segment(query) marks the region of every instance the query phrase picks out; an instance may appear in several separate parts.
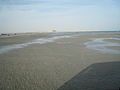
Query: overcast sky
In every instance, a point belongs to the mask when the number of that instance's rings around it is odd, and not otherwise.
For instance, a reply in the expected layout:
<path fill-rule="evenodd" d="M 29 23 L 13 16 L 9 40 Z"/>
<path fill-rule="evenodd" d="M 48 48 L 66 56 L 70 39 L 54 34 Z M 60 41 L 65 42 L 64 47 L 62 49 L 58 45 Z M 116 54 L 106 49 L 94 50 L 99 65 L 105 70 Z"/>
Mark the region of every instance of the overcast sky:
<path fill-rule="evenodd" d="M 42 32 L 51 31 L 54 29 L 56 29 L 58 31 L 78 31 L 101 30 L 120 30 L 120 0 L 0 0 L 0 32 Z"/>

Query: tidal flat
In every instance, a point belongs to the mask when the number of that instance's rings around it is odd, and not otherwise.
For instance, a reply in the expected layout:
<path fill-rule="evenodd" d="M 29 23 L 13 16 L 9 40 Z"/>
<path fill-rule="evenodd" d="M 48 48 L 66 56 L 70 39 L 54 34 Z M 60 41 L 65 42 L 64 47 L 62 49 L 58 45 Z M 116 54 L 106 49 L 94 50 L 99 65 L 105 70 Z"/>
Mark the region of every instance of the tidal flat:
<path fill-rule="evenodd" d="M 116 61 L 119 65 L 120 59 L 120 54 L 105 53 L 95 49 L 87 48 L 85 44 L 83 43 L 89 42 L 94 39 L 99 38 L 117 38 L 120 34 L 118 33 L 92 34 L 87 34 L 89 33 L 86 34 L 74 35 L 68 38 L 64 38 L 56 39 L 52 42 L 41 44 L 39 43 L 31 44 L 23 48 L 14 49 L 4 53 L 0 54 L 0 90 L 75 90 L 88 90 L 86 89 L 95 90 L 100 89 L 100 87 L 91 83 L 99 82 L 97 84 L 101 83 L 102 80 L 109 80 L 110 82 L 114 81 L 114 83 L 109 83 L 104 85 L 100 84 L 102 88 L 101 90 L 110 90 L 119 89 L 119 85 L 118 80 L 120 81 L 120 67 L 118 64 L 116 69 L 114 63 Z M 49 34 L 43 34 L 45 35 L 37 34 L 32 35 L 34 34 L 26 36 L 26 35 L 8 38 L 0 38 L 0 46 L 5 46 L 17 44 L 27 43 L 33 40 L 43 38 L 48 38 Z M 100 70 L 100 75 L 96 76 L 95 71 L 93 73 L 92 77 L 85 79 L 74 79 L 74 77 L 80 73 L 91 65 L 96 68 L 97 66 L 96 70 Z M 95 63 L 108 63 L 111 62 L 110 65 L 104 66 L 107 64 L 103 64 L 103 67 Z M 82 83 L 83 87 L 79 87 L 79 83 L 75 84 L 74 84 L 74 80 L 78 80 L 78 82 Z M 87 75 L 88 70 L 83 74 Z M 106 78 L 107 74 L 110 78 Z M 109 68 L 105 71 L 104 68 Z M 120 46 L 115 47 L 115 48 L 119 48 Z M 114 43 L 113 39 L 111 43 Z M 89 68 L 91 69 L 89 70 L 95 70 L 93 69 Z M 116 75 L 115 77 L 114 79 L 114 74 Z M 70 82 L 71 84 L 66 84 Z M 74 87 L 70 86 L 74 85 Z M 108 86 L 110 87 L 106 87 L 106 85 Z M 114 49 L 114 46 L 112 46 L 113 48 Z M 86 80 L 87 82 L 83 81 Z M 84 88 L 85 85 L 86 88 Z"/>

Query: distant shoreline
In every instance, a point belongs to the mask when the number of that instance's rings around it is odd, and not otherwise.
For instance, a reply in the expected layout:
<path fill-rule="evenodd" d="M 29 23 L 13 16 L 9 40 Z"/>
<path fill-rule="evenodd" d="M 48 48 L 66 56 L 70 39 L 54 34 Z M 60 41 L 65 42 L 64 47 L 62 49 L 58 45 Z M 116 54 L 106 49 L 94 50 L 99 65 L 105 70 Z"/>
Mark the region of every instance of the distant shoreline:
<path fill-rule="evenodd" d="M 70 32 L 27 32 L 23 33 L 25 32 L 21 33 L 0 33 L 0 38 L 7 38 L 12 37 L 21 36 L 26 35 L 24 36 L 29 35 L 31 35 L 42 34 L 40 35 L 45 34 L 49 35 L 47 34 L 51 35 L 49 34 L 54 35 L 64 35 L 77 34 L 120 34 L 120 31 L 76 31 L 72 32 L 68 31 Z"/>
<path fill-rule="evenodd" d="M 0 34 L 0 38 L 4 38 L 13 37 L 25 35 L 29 35 L 38 34 L 44 34 L 42 33 L 38 33 L 35 32 L 31 33 L 2 33 Z"/>

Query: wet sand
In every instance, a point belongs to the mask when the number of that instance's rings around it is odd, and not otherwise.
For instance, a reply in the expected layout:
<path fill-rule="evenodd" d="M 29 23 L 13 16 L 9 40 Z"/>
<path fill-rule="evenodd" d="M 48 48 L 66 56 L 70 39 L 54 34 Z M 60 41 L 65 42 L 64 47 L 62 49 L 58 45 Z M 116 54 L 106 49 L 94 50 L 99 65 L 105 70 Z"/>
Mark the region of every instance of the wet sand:
<path fill-rule="evenodd" d="M 54 42 L 43 44 L 36 44 L 27 46 L 27 47 L 11 51 L 11 52 L 0 54 L 0 89 L 3 90 L 57 90 L 58 89 L 63 90 L 59 88 L 65 85 L 64 84 L 70 80 L 75 76 L 85 69 L 89 66 L 95 63 L 115 62 L 119 62 L 120 58 L 119 54 L 116 54 L 102 53 L 98 51 L 87 48 L 84 44 L 85 42 L 89 41 L 93 38 L 103 38 L 118 37 L 118 35 L 114 34 L 110 34 L 96 35 L 92 34 L 94 35 L 83 35 L 75 37 L 62 39 L 57 40 Z M 18 38 L 20 37 L 12 37 L 7 41 L 8 40 L 0 40 L 1 41 L 2 41 L 1 44 L 4 44 L 8 45 L 9 40 L 11 44 L 16 43 L 20 43 L 24 40 L 26 41 L 25 39 L 21 40 L 21 36 L 19 40 Z M 37 37 L 37 38 L 40 36 L 36 35 L 38 36 L 32 36 L 32 38 Z M 68 87 L 67 90 L 73 90 Z M 78 90 L 86 90 L 82 88 Z M 30 37 L 26 40 L 30 39 Z M 112 68 L 112 64 L 110 67 Z M 25 35 L 23 38 L 26 37 Z M 104 73 L 105 71 L 101 72 Z M 5 43 L 3 42 L 6 41 Z M 120 68 L 120 67 L 116 67 L 119 68 Z"/>
<path fill-rule="evenodd" d="M 48 33 L 22 33 L 24 34 L 19 33 L 21 34 L 7 36 L 0 36 L 0 46 L 1 46 L 5 45 L 3 46 L 15 44 L 19 44 L 23 43 L 28 42 L 35 39 L 44 37 L 48 36 Z"/>

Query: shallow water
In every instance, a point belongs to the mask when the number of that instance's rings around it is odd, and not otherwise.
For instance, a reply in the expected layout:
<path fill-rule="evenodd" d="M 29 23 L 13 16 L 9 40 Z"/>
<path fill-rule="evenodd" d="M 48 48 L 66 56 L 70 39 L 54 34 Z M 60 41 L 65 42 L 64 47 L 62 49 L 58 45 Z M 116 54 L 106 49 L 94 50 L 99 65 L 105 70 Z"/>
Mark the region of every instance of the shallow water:
<path fill-rule="evenodd" d="M 67 36 L 63 35 L 65 36 L 56 36 L 49 38 L 42 38 L 34 40 L 33 41 L 21 44 L 17 44 L 4 46 L 0 46 L 0 54 L 2 54 L 8 52 L 12 50 L 23 48 L 33 44 L 44 44 L 53 42 L 58 39 L 64 38 L 68 38 L 72 36 Z"/>
<path fill-rule="evenodd" d="M 41 38 L 33 40 L 30 42 L 20 44 L 16 44 L 4 46 L 0 46 L 0 54 L 6 53 L 12 50 L 23 48 L 24 48 L 30 45 L 35 44 L 43 44 L 55 42 L 57 39 L 65 38 L 78 37 L 82 35 L 89 35 L 104 34 L 108 34 L 110 33 L 100 32 L 102 33 L 95 32 L 91 32 L 93 33 L 87 32 L 89 33 L 56 33 L 50 34 L 50 37 Z M 111 47 L 120 46 L 120 43 L 116 43 L 105 41 L 108 40 L 114 40 L 119 41 L 120 39 L 120 38 L 97 38 L 95 39 L 94 39 L 85 43 L 83 44 L 85 44 L 87 48 L 93 49 L 99 51 L 103 53 L 119 54 L 120 54 L 120 51 L 119 50 L 115 50 L 111 48 L 108 48 L 108 46 Z"/>
<path fill-rule="evenodd" d="M 120 54 L 120 51 L 118 50 L 116 50 L 109 47 L 118 47 L 119 46 L 120 48 L 120 43 L 119 42 L 117 43 L 113 42 L 115 43 L 111 42 L 105 41 L 107 40 L 120 40 L 120 38 L 97 38 L 95 39 L 94 39 L 90 41 L 85 43 L 86 47 L 92 49 L 99 51 L 103 53 L 107 53 L 116 54 Z"/>

